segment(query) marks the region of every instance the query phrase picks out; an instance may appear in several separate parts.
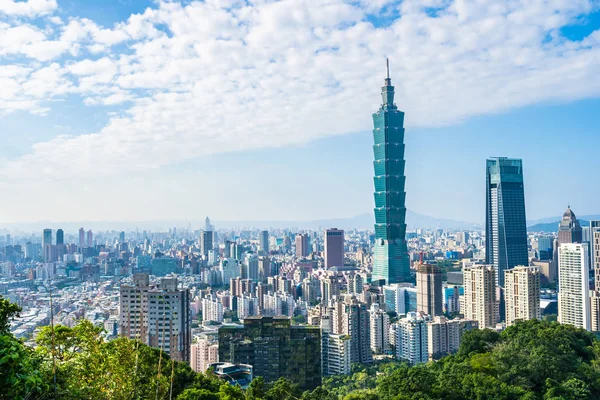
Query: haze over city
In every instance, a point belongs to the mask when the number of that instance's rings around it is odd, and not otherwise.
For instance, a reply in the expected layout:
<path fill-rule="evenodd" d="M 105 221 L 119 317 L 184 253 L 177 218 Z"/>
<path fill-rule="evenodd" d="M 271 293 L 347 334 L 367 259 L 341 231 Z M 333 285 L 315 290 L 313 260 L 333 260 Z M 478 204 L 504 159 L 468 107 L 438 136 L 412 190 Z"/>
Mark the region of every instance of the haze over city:
<path fill-rule="evenodd" d="M 598 213 L 597 149 L 600 144 L 599 121 L 600 18 L 596 1 L 517 2 L 361 1 L 322 0 L 269 2 L 219 1 L 158 2 L 137 0 L 109 2 L 39 0 L 26 2 L 7 0 L 0 2 L 0 35 L 12 39 L 0 42 L 0 120 L 2 124 L 0 154 L 0 223 L 103 221 L 201 220 L 207 215 L 218 221 L 301 221 L 349 217 L 372 212 L 372 152 L 371 113 L 380 103 L 374 88 L 380 86 L 388 56 L 399 109 L 406 112 L 406 207 L 422 215 L 479 223 L 485 220 L 484 160 L 492 155 L 523 158 L 528 220 L 556 216 L 570 203 L 581 215 Z"/>

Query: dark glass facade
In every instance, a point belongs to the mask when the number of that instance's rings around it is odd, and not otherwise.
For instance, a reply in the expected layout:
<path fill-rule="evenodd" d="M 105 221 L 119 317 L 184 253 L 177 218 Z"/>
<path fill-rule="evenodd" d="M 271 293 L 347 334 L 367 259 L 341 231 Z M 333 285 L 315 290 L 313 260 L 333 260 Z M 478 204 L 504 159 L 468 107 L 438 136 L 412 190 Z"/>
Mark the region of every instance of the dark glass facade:
<path fill-rule="evenodd" d="M 373 131 L 374 141 L 374 166 L 375 234 L 373 276 L 374 280 L 384 279 L 387 284 L 392 283 L 406 282 L 410 280 L 410 267 L 406 239 L 405 175 L 404 144 L 404 113 L 398 109 L 394 102 L 394 87 L 390 84 L 389 71 L 382 88 L 382 104 L 380 108 L 373 116 L 374 127 Z"/>
<path fill-rule="evenodd" d="M 321 335 L 320 328 L 308 326 L 291 326 L 291 318 L 283 317 L 249 317 L 244 320 L 244 326 L 224 326 L 219 329 L 219 361 L 237 364 L 248 364 L 253 366 L 253 376 L 262 376 L 266 382 L 274 382 L 282 376 L 299 384 L 303 390 L 312 390 L 321 384 Z"/>
<path fill-rule="evenodd" d="M 528 252 L 522 160 L 518 159 L 500 158 L 487 159 L 486 168 L 486 263 L 495 266 L 497 273 L 498 285 L 504 287 L 504 271 L 519 265 L 528 266 Z"/>

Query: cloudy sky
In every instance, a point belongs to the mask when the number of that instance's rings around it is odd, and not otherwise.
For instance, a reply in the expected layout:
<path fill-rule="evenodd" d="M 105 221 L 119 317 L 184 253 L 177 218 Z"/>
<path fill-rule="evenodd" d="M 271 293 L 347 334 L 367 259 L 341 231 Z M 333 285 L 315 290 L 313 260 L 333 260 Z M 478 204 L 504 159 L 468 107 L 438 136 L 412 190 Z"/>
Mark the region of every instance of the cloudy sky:
<path fill-rule="evenodd" d="M 157 1 L 137 0 L 0 0 L 0 222 L 187 219 L 198 220 L 209 214 L 214 220 L 304 220 L 352 216 L 372 210 L 371 115 L 379 106 L 386 56 L 390 58 L 392 80 L 397 92 L 396 103 L 406 114 L 407 204 L 411 210 L 431 216 L 474 221 L 484 220 L 485 157 L 494 156 L 522 157 L 524 161 L 528 218 L 532 219 L 561 214 L 569 203 L 578 214 L 600 213 L 600 3 L 595 0 L 291 0 L 277 1 L 255 0 Z"/>

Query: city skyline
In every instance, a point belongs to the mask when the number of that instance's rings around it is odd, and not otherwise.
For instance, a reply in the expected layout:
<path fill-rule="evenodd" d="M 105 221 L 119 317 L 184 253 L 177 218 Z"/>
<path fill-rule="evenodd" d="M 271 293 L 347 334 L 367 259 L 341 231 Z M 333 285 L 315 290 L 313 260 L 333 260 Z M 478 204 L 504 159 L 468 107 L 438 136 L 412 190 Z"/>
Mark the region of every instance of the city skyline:
<path fill-rule="evenodd" d="M 368 111 L 377 107 L 377 96 L 367 95 L 380 79 L 384 57 L 391 58 L 395 71 L 398 102 L 407 113 L 407 176 L 407 207 L 421 214 L 467 221 L 483 221 L 481 167 L 487 157 L 500 155 L 523 159 L 527 166 L 527 211 L 531 219 L 555 215 L 569 203 L 582 215 L 598 213 L 594 201 L 600 189 L 587 183 L 600 164 L 592 152 L 600 143 L 596 130 L 600 89 L 593 78 L 597 67 L 599 16 L 589 1 L 558 5 L 556 10 L 506 5 L 507 9 L 462 9 L 453 2 L 432 11 L 414 1 L 348 4 L 334 0 L 313 9 L 300 2 L 251 5 L 245 15 L 236 5 L 222 6 L 218 2 L 158 3 L 134 0 L 118 7 L 59 1 L 2 4 L 0 14 L 7 16 L 6 33 L 23 32 L 19 46 L 1 48 L 3 77 L 9 90 L 0 101 L 0 116 L 6 141 L 0 152 L 0 189 L 13 195 L 0 197 L 0 224 L 54 219 L 61 221 L 172 219 L 199 219 L 208 214 L 216 220 L 300 220 L 355 216 L 371 209 Z M 544 181 L 562 174 L 559 160 L 572 163 L 571 178 L 560 193 L 553 193 Z M 573 154 L 564 152 L 566 130 L 572 143 L 582 143 Z M 172 49 L 158 61 L 147 57 L 154 49 Z M 229 47 L 225 54 L 214 47 L 217 32 Z M 237 108 L 238 118 L 225 118 L 226 103 Z M 297 191 L 297 181 L 311 182 L 311 190 Z M 211 196 L 202 196 L 204 188 L 220 188 Z M 380 35 L 389 35 L 387 44 L 376 44 Z M 475 29 L 482 32 L 475 40 L 467 34 Z M 285 119 L 273 109 L 287 109 Z M 198 20 L 215 21 L 199 28 Z M 37 206 L 42 193 L 47 207 Z M 281 39 L 276 45 L 268 39 L 274 35 Z M 172 72 L 181 69 L 188 71 L 185 76 Z M 235 179 L 236 189 L 226 190 Z M 349 200 L 340 204 L 337 195 Z M 242 190 L 243 198 L 231 194 Z"/>

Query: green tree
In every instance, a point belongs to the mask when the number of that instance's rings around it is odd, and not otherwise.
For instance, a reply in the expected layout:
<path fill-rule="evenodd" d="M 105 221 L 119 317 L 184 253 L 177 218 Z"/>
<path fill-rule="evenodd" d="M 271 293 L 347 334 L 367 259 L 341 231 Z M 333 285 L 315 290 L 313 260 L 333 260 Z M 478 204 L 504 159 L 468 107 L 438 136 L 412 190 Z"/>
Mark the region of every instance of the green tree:
<path fill-rule="evenodd" d="M 0 399 L 11 399 L 34 398 L 44 393 L 47 388 L 44 378 L 40 372 L 40 359 L 35 355 L 33 351 L 26 347 L 18 340 L 10 334 L 2 334 L 0 337 Z"/>
<path fill-rule="evenodd" d="M 175 399 L 179 400 L 219 400 L 219 395 L 212 392 L 206 389 L 188 388 L 181 394 Z"/>
<path fill-rule="evenodd" d="M 300 390 L 298 385 L 285 378 L 280 378 L 275 382 L 269 385 L 268 389 L 264 397 L 264 400 L 292 400 L 300 398 L 302 394 Z"/>
<path fill-rule="evenodd" d="M 474 353 L 484 353 L 490 351 L 499 340 L 501 336 L 496 332 L 488 329 L 480 330 L 477 329 L 466 332 L 463 337 L 459 348 L 458 355 L 464 357 L 468 356 Z"/>
<path fill-rule="evenodd" d="M 5 335 L 10 333 L 10 324 L 14 318 L 18 317 L 21 310 L 21 308 L 17 305 L 4 298 L 0 294 L 0 335 Z"/>
<path fill-rule="evenodd" d="M 253 400 L 259 400 L 264 398 L 267 392 L 267 388 L 265 383 L 263 377 L 260 376 L 253 379 L 250 384 L 246 392 L 247 398 Z"/>

